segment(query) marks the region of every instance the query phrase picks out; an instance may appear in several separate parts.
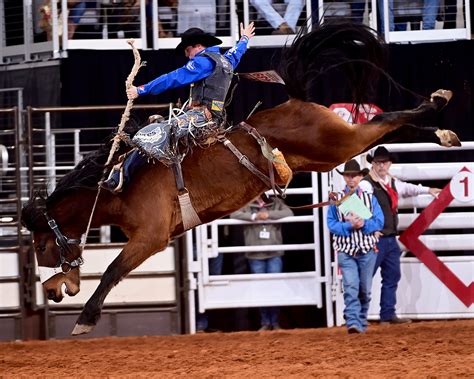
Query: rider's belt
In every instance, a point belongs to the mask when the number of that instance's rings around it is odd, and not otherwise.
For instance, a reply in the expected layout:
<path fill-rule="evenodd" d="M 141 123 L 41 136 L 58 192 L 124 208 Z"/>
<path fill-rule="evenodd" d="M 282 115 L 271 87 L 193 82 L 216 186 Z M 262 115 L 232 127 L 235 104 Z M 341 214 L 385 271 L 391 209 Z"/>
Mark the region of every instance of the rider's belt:
<path fill-rule="evenodd" d="M 212 121 L 213 117 L 212 113 L 209 110 L 207 106 L 200 104 L 192 103 L 191 108 L 192 109 L 203 112 L 205 116 L 207 121 Z"/>

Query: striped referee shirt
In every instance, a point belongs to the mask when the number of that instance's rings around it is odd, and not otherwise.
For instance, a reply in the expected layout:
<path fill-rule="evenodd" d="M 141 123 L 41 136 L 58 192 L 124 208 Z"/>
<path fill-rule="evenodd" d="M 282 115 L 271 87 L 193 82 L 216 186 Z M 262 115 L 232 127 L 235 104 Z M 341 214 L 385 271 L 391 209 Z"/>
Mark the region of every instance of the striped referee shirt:
<path fill-rule="evenodd" d="M 372 217 L 364 221 L 364 226 L 359 229 L 353 229 L 351 223 L 347 221 L 335 205 L 331 205 L 328 210 L 327 221 L 330 232 L 333 234 L 333 247 L 335 252 L 343 252 L 353 256 L 359 253 L 365 254 L 374 248 L 378 240 L 374 233 L 383 229 L 384 221 L 383 213 L 377 199 L 372 195 L 357 188 L 356 193 L 363 202 L 372 213 Z M 350 190 L 346 185 L 345 191 L 337 194 L 339 199 Z"/>

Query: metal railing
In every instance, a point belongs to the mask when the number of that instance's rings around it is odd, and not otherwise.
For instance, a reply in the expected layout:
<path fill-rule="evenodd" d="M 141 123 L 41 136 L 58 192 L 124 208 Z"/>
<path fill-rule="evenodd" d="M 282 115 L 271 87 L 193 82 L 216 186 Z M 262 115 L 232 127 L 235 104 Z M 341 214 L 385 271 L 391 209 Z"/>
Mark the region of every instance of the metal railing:
<path fill-rule="evenodd" d="M 222 39 L 224 47 L 232 46 L 238 38 L 240 21 L 247 23 L 254 20 L 257 24 L 257 35 L 251 42 L 251 47 L 272 46 L 281 46 L 290 41 L 296 32 L 307 23 L 310 29 L 312 22 L 338 18 L 342 18 L 367 24 L 384 35 L 387 42 L 446 41 L 471 38 L 470 13 L 470 1 L 464 0 L 452 4 L 453 0 L 446 0 L 444 4 L 437 0 L 351 0 L 345 1 L 301 0 L 278 0 L 268 3 L 252 0 L 245 0 L 241 3 L 234 0 L 108 0 L 75 2 L 69 6 L 67 0 L 23 0 L 23 5 L 19 2 L 0 2 L 0 64 L 33 61 L 45 58 L 58 58 L 67 56 L 67 51 L 73 49 L 128 49 L 125 39 L 134 38 L 139 49 L 150 49 L 175 48 L 183 31 L 190 27 L 198 27 Z"/>
<path fill-rule="evenodd" d="M 33 190 L 46 185 L 51 192 L 60 178 L 69 171 L 88 153 L 98 149 L 116 129 L 116 125 L 125 106 L 84 106 L 80 107 L 53 107 L 39 108 L 27 107 L 26 111 L 13 107 L 0 109 L 0 294 L 0 318 L 9 331 L 0 330 L 0 339 L 19 339 L 29 337 L 25 333 L 29 310 L 50 321 L 41 333 L 37 331 L 34 338 L 67 335 L 61 323 L 53 321 L 75 316 L 87 298 L 88 291 L 100 280 L 99 271 L 95 267 L 106 262 L 104 255 L 111 259 L 120 252 L 123 243 L 111 243 L 110 227 L 91 230 L 86 252 L 89 270 L 83 277 L 84 289 L 81 296 L 52 307 L 45 298 L 35 268 L 35 259 L 30 240 L 30 234 L 20 223 L 22 205 L 29 199 Z M 165 333 L 179 333 L 180 296 L 179 255 L 172 246 L 165 254 L 156 255 L 128 278 L 118 292 L 110 298 L 104 314 L 110 313 L 121 318 L 133 317 L 132 312 L 155 314 L 166 312 L 170 314 L 160 328 Z M 163 105 L 135 105 L 132 117 L 145 120 L 150 113 L 168 109 L 169 104 Z M 152 285 L 163 290 L 150 293 L 144 290 L 141 298 L 126 300 L 130 291 Z M 104 126 L 89 121 L 90 112 L 100 112 Z M 111 333 L 126 333 L 125 329 L 116 332 L 112 326 L 107 326 Z M 101 254 L 92 253 L 99 249 Z M 133 329 L 133 322 L 127 328 Z M 155 330 L 150 326 L 149 331 Z"/>

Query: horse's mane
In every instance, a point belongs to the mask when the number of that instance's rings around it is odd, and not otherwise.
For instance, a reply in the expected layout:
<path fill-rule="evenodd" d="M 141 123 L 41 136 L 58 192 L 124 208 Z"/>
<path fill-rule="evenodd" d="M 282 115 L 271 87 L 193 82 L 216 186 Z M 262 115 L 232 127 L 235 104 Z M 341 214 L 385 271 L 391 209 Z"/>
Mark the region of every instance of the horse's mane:
<path fill-rule="evenodd" d="M 57 201 L 63 197 L 68 192 L 79 189 L 97 190 L 97 184 L 103 173 L 109 150 L 103 145 L 100 149 L 89 154 L 75 166 L 75 168 L 60 179 L 54 191 L 48 196 L 46 186 L 37 189 L 26 204 L 22 207 L 22 222 L 30 231 L 34 231 L 42 229 L 46 227 L 44 212 Z"/>
<path fill-rule="evenodd" d="M 45 223 L 44 212 L 67 194 L 75 190 L 83 189 L 96 191 L 99 182 L 102 178 L 112 143 L 112 135 L 106 139 L 107 142 L 101 145 L 99 149 L 88 154 L 69 172 L 60 179 L 52 193 L 48 195 L 46 186 L 37 189 L 26 204 L 22 207 L 22 223 L 31 231 L 44 228 Z M 139 128 L 138 124 L 135 120 L 131 119 L 127 124 L 125 131 L 132 134 Z M 121 143 L 118 153 L 114 154 L 117 156 L 129 149 L 124 143 Z"/>
<path fill-rule="evenodd" d="M 358 105 L 368 101 L 368 97 L 375 92 L 378 77 L 380 73 L 387 74 L 383 70 L 386 60 L 386 48 L 384 42 L 373 29 L 362 24 L 356 24 L 340 20 L 334 21 L 326 21 L 321 25 L 315 25 L 310 33 L 305 34 L 306 30 L 302 28 L 291 45 L 283 49 L 280 63 L 277 70 L 285 82 L 286 89 L 289 96 L 305 101 L 310 101 L 310 90 L 317 82 L 335 71 L 344 72 L 352 90 L 353 103 Z"/>
<path fill-rule="evenodd" d="M 64 193 L 80 189 L 97 190 L 97 186 L 102 177 L 110 150 L 113 142 L 111 134 L 106 140 L 107 142 L 101 145 L 98 150 L 92 152 L 87 155 L 69 172 L 60 179 L 57 184 L 54 191 L 46 198 L 46 205 L 51 205 L 63 197 Z M 128 133 L 132 136 L 140 127 L 135 119 L 130 119 L 127 124 L 124 132 Z M 116 157 L 122 153 L 130 149 L 121 141 L 118 152 L 114 154 Z M 112 164 L 117 163 L 113 161 Z"/>

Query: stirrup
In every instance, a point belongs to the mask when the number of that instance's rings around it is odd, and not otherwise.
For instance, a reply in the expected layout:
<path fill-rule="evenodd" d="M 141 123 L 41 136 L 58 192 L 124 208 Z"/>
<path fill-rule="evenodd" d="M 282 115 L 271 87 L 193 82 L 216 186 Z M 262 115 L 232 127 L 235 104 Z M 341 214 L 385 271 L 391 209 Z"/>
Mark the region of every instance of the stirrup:
<path fill-rule="evenodd" d="M 117 183 L 113 176 L 116 170 L 113 169 L 111 170 L 107 179 L 99 182 L 99 186 L 102 188 L 107 190 L 114 194 L 118 194 L 118 193 L 122 192 L 123 188 L 124 180 L 123 170 L 121 166 L 119 170 L 119 181 L 117 185 Z"/>
<path fill-rule="evenodd" d="M 102 181 L 101 181 L 98 183 L 100 187 L 114 194 L 121 192 L 121 189 L 119 184 L 118 186 L 114 179 L 110 178 L 109 179 Z"/>

